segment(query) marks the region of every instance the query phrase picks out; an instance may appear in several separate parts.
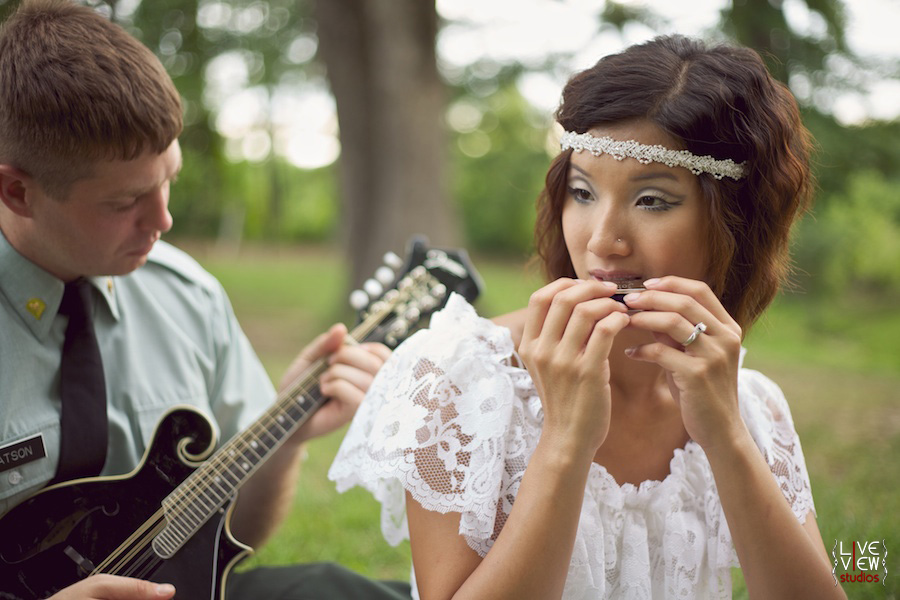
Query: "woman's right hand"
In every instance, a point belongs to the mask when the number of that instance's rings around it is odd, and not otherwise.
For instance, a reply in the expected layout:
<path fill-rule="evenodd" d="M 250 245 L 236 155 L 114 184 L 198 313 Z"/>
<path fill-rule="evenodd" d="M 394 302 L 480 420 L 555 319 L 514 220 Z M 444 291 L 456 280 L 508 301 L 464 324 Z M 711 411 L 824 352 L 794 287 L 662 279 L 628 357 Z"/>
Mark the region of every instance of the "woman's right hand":
<path fill-rule="evenodd" d="M 626 306 L 610 298 L 618 288 L 612 282 L 582 281 L 564 278 L 555 281 L 536 291 L 530 298 L 519 353 L 534 382 L 542 403 L 544 415 L 541 442 L 551 444 L 571 456 L 591 460 L 608 433 L 610 414 L 610 372 L 608 358 L 614 337 L 631 322 Z"/>

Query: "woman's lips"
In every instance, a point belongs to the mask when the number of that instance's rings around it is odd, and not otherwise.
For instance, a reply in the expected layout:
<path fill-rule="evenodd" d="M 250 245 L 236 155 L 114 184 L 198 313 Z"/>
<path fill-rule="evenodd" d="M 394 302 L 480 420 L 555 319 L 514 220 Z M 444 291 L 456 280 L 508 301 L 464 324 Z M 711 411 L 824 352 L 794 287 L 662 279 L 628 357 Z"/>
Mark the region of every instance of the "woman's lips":
<path fill-rule="evenodd" d="M 633 288 L 640 287 L 645 278 L 642 275 L 628 272 L 620 272 L 596 270 L 588 271 L 592 277 L 600 281 L 607 281 L 616 283 L 619 288 Z"/>

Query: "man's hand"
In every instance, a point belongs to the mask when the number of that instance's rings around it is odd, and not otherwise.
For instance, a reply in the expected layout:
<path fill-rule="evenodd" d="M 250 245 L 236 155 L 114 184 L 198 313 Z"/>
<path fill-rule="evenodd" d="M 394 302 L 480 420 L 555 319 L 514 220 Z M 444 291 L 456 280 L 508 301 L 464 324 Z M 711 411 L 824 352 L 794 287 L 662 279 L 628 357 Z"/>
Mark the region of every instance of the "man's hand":
<path fill-rule="evenodd" d="M 51 596 L 49 600 L 167 600 L 173 597 L 176 589 L 170 584 L 160 584 L 137 579 L 104 574 L 92 576 L 84 580 L 70 586 Z"/>
<path fill-rule="evenodd" d="M 349 422 L 372 382 L 376 373 L 390 355 L 390 350 L 381 343 L 364 343 L 359 345 L 343 344 L 348 331 L 343 324 L 336 324 L 305 347 L 287 370 L 281 382 L 280 391 L 290 387 L 311 364 L 328 355 L 329 368 L 319 378 L 321 392 L 331 400 L 320 408 L 300 430 L 301 440 L 308 440 L 328 433 Z"/>

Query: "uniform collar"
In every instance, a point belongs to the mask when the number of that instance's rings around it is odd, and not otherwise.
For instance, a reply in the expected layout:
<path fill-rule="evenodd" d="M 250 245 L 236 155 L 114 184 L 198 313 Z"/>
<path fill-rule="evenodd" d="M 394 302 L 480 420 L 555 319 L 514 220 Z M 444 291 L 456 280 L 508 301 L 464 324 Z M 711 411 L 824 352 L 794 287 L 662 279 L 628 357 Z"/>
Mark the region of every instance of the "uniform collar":
<path fill-rule="evenodd" d="M 0 230 L 0 294 L 5 296 L 13 310 L 23 321 L 38 339 L 45 340 L 49 332 L 60 305 L 64 289 L 64 282 L 36 265 L 18 252 Z M 103 276 L 88 278 L 104 300 L 100 305 L 105 305 L 114 319 L 119 320 L 118 304 L 115 289 L 115 278 Z"/>
<path fill-rule="evenodd" d="M 114 319 L 118 321 L 120 317 L 116 289 L 117 283 L 119 278 L 111 276 L 97 276 L 88 278 L 104 300 L 103 304 L 108 308 L 109 312 Z"/>

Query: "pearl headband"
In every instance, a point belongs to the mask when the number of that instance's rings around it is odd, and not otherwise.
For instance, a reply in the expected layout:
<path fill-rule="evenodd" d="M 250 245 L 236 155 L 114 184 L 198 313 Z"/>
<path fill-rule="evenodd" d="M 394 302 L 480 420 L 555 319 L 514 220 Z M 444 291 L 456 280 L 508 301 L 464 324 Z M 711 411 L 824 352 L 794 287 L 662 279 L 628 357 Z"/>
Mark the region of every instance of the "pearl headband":
<path fill-rule="evenodd" d="M 746 175 L 746 163 L 736 163 L 730 159 L 716 159 L 710 156 L 697 156 L 686 150 L 672 150 L 660 145 L 646 145 L 633 140 L 619 141 L 607 136 L 596 137 L 589 133 L 577 133 L 565 131 L 560 140 L 561 150 L 571 149 L 577 152 L 587 150 L 596 157 L 606 153 L 620 161 L 627 157 L 635 158 L 644 165 L 654 161 L 672 167 L 684 167 L 696 175 L 707 173 L 720 180 L 725 175 L 737 181 Z"/>

